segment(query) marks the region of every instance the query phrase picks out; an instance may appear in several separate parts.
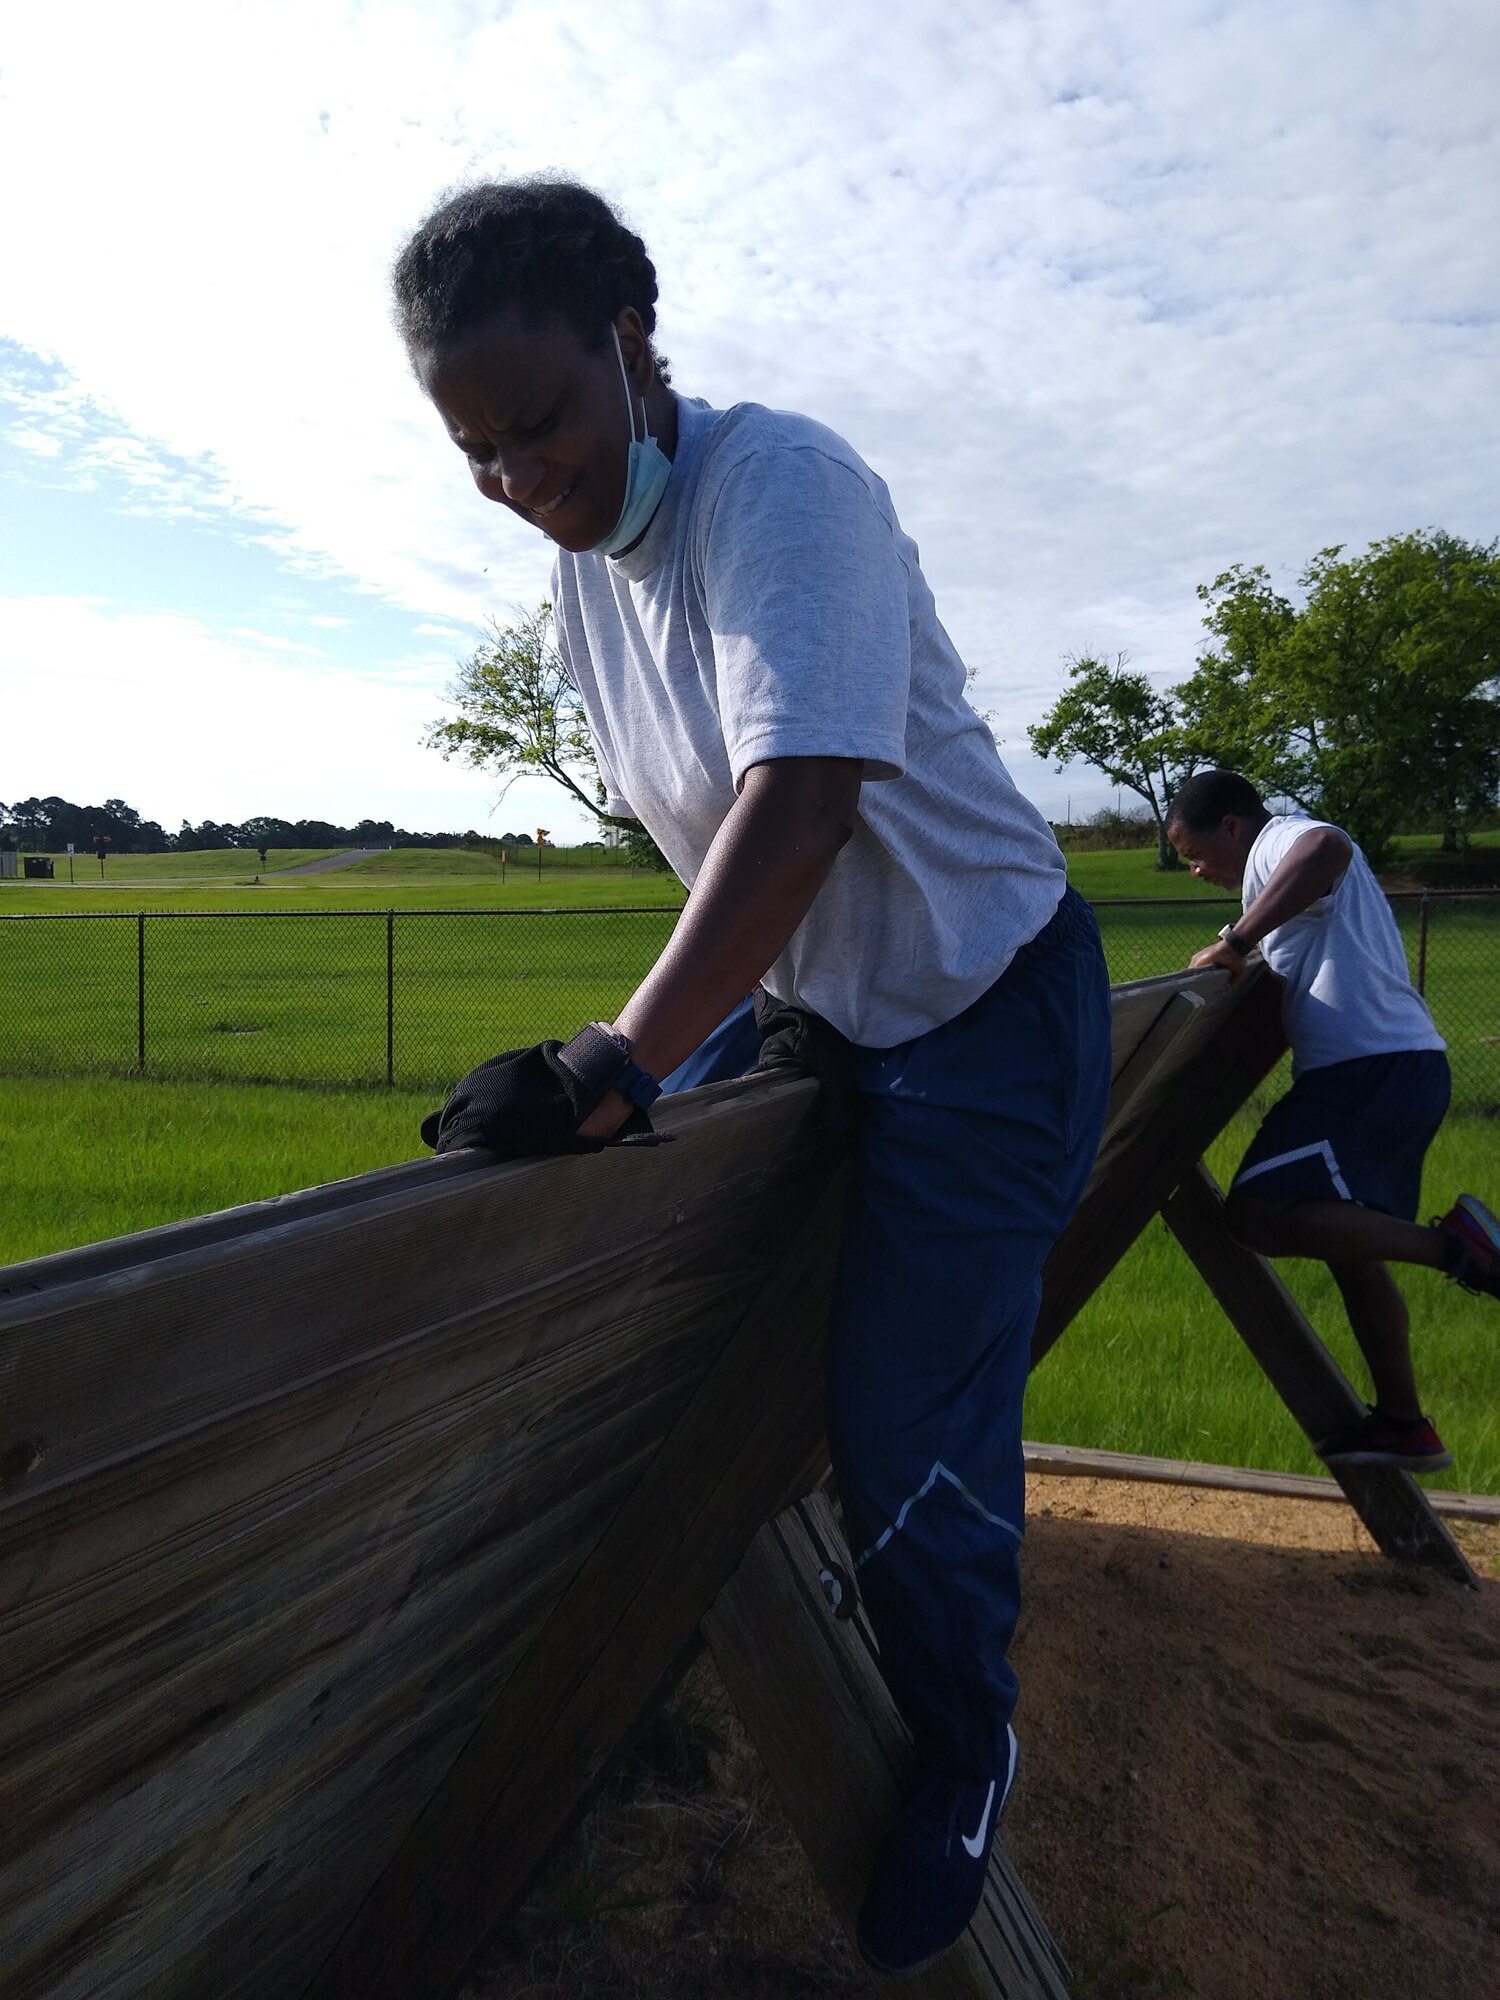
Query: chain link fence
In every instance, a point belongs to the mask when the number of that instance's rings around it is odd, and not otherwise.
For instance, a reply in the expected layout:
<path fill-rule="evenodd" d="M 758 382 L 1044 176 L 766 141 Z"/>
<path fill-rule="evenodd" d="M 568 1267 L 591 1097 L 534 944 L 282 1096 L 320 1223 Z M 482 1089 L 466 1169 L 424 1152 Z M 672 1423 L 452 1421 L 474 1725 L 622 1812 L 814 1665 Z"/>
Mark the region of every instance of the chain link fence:
<path fill-rule="evenodd" d="M 612 1018 L 661 952 L 680 913 L 671 907 L 539 911 L 449 910 L 29 915 L 0 917 L 0 1074 L 132 1074 L 177 1079 L 440 1089 L 495 1050 L 568 1034 L 588 1019 Z M 1412 972 L 1450 1046 L 1456 1108 L 1500 1111 L 1500 894 L 1442 893 L 1392 896 Z M 1132 980 L 1181 968 L 1239 906 L 1238 899 L 1197 898 L 1096 903 L 1113 981 Z"/>

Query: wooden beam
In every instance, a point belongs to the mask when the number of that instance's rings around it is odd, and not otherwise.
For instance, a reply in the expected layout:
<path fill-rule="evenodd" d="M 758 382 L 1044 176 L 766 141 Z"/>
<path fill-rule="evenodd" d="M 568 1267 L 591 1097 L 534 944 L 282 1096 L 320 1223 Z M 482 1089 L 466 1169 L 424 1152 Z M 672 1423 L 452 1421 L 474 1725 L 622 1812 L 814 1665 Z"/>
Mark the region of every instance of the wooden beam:
<path fill-rule="evenodd" d="M 579 1800 L 621 1743 L 760 1526 L 816 1451 L 822 1434 L 822 1341 L 838 1244 L 845 1178 L 842 1171 L 808 1214 L 779 1266 L 451 1769 L 308 1992 L 347 2000 L 418 2000 L 447 1993 L 494 1924 L 524 1889 Z"/>
<path fill-rule="evenodd" d="M 1310 1441 L 1315 1442 L 1359 1419 L 1365 1407 L 1271 1265 L 1235 1240 L 1225 1220 L 1223 1195 L 1201 1161 L 1165 1204 L 1165 1220 Z M 1422 1492 L 1406 1472 L 1377 1466 L 1338 1466 L 1331 1471 L 1381 1549 L 1390 1557 L 1435 1568 L 1459 1582 L 1476 1585 L 1476 1575 Z"/>
<path fill-rule="evenodd" d="M 1115 1081 L 1121 1109 L 1109 1122 L 1083 1201 L 1045 1263 L 1043 1300 L 1032 1344 L 1032 1366 L 1042 1359 L 1233 1114 L 1272 1069 L 1284 1051 L 1277 983 L 1257 965 L 1234 986 L 1212 997 L 1174 1036 L 1170 1061 L 1148 1036 L 1138 1055 L 1151 1074 L 1135 1089 L 1127 1067 Z"/>
<path fill-rule="evenodd" d="M 1123 1060 L 1117 1060 L 1112 1070 L 1112 1085 L 1106 1119 L 1106 1133 L 1118 1128 L 1127 1105 L 1160 1073 L 1168 1062 L 1180 1062 L 1182 1050 L 1192 1045 L 1183 1039 L 1198 1022 L 1209 1002 L 1202 991 L 1179 989 L 1171 997 Z M 1117 1033 L 1113 1050 L 1118 1058 L 1121 1053 Z"/>
<path fill-rule="evenodd" d="M 1023 1448 L 1027 1473 L 1050 1477 L 1075 1477 L 1173 1486 L 1347 1505 L 1349 1496 L 1333 1477 L 1236 1467 L 1201 1461 L 1168 1459 L 1089 1448 L 1027 1441 Z M 1500 1524 L 1500 1497 L 1426 1488 L 1427 1503 L 1443 1518 Z"/>
<path fill-rule="evenodd" d="M 874 1642 L 862 1611 L 847 1619 L 835 1617 L 819 1579 L 824 1572 L 851 1575 L 851 1562 L 826 1498 L 812 1494 L 763 1528 L 704 1619 L 703 1628 L 723 1680 L 766 1766 L 836 1915 L 852 1938 L 860 1903 L 881 1840 L 896 1816 L 911 1769 L 910 1740 L 879 1672 Z M 981 1909 L 959 1943 L 926 1971 L 904 1980 L 874 1978 L 876 1989 L 912 2000 L 1065 2000 L 1073 1990 L 1066 1964 L 997 1840 Z"/>

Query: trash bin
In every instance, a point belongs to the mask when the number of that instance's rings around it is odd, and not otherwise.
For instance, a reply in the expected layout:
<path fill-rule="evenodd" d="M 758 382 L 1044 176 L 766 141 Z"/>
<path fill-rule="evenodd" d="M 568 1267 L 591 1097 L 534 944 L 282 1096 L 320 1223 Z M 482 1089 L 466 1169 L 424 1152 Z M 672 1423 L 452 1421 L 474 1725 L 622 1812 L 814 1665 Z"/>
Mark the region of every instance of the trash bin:
<path fill-rule="evenodd" d="M 54 867 L 53 858 L 49 856 L 23 856 L 24 875 L 25 879 L 54 879 Z"/>

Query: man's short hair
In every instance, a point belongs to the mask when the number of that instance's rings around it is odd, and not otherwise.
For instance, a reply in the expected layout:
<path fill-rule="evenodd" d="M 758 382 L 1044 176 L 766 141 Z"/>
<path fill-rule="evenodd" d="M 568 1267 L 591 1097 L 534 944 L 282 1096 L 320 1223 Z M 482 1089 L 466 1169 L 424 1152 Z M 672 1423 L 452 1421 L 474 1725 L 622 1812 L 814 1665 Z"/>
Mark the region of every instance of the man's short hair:
<path fill-rule="evenodd" d="M 1176 826 L 1189 833 L 1200 833 L 1212 830 L 1228 815 L 1250 817 L 1267 812 L 1262 798 L 1250 781 L 1236 771 L 1211 769 L 1195 773 L 1184 781 L 1172 796 L 1167 812 L 1167 827 Z"/>

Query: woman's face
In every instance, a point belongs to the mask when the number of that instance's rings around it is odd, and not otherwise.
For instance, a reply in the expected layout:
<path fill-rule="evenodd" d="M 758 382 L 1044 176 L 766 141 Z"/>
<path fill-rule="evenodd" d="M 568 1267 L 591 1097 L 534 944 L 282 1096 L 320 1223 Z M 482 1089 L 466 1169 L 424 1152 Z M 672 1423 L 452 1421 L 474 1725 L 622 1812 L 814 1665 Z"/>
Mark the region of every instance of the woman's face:
<path fill-rule="evenodd" d="M 416 354 L 416 372 L 484 497 L 504 505 L 570 552 L 593 549 L 615 529 L 623 504 L 632 419 L 613 339 L 590 351 L 567 325 L 556 321 L 538 326 L 507 310 L 448 350 Z M 650 387 L 654 371 L 644 327 L 633 308 L 625 308 L 615 322 L 633 399 Z"/>

